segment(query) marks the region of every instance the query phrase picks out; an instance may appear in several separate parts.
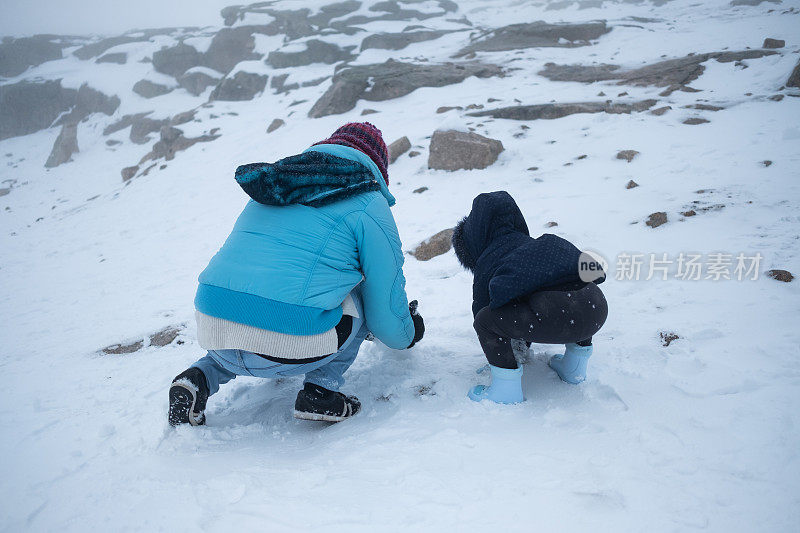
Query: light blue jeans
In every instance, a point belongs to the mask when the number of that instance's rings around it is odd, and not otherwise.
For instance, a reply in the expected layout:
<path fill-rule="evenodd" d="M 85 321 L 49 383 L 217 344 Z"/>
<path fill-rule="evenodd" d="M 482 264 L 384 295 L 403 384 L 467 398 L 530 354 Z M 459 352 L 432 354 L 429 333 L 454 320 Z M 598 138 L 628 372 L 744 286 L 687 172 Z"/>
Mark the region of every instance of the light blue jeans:
<path fill-rule="evenodd" d="M 320 360 L 308 363 L 288 364 L 271 361 L 253 352 L 235 349 L 211 351 L 191 366 L 201 370 L 206 378 L 210 395 L 217 393 L 220 385 L 229 382 L 238 375 L 268 378 L 277 378 L 305 374 L 305 383 L 312 383 L 333 391 L 338 391 L 345 381 L 343 375 L 355 360 L 361 344 L 369 333 L 363 315 L 360 293 L 354 290 L 351 294 L 361 317 L 353 317 L 352 330 L 350 335 L 336 352 Z"/>

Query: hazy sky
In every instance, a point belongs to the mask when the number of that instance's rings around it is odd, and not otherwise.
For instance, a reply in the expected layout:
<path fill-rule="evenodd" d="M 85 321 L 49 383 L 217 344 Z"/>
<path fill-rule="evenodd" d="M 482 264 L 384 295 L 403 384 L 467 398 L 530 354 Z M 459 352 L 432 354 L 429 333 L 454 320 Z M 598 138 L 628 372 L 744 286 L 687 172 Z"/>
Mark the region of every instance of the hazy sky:
<path fill-rule="evenodd" d="M 80 35 L 93 33 L 113 35 L 135 28 L 218 25 L 223 23 L 219 13 L 220 9 L 228 5 L 252 3 L 248 0 L 64 0 L 0 0 L 0 35 L 29 35 L 39 33 L 75 34 Z"/>

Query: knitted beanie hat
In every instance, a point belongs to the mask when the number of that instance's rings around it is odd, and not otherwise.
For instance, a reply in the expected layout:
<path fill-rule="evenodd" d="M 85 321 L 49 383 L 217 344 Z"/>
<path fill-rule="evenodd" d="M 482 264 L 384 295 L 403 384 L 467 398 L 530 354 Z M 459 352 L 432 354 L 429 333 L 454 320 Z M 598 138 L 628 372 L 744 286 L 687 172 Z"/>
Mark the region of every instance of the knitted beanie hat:
<path fill-rule="evenodd" d="M 389 184 L 387 167 L 389 156 L 387 147 L 382 137 L 381 131 L 370 122 L 354 122 L 340 126 L 329 138 L 314 144 L 338 144 L 359 150 L 368 156 L 378 167 L 387 185 Z"/>

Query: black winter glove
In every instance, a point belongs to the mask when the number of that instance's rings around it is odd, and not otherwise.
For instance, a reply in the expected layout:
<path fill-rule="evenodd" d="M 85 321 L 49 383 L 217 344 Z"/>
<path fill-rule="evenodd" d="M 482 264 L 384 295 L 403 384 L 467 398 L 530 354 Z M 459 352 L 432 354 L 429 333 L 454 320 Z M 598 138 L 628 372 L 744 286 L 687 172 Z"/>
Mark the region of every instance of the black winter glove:
<path fill-rule="evenodd" d="M 412 343 L 408 347 L 408 349 L 412 347 L 423 338 L 425 330 L 424 321 L 422 317 L 417 310 L 418 304 L 418 300 L 414 300 L 409 303 L 409 311 L 411 315 L 413 322 L 415 330 L 414 337 Z"/>

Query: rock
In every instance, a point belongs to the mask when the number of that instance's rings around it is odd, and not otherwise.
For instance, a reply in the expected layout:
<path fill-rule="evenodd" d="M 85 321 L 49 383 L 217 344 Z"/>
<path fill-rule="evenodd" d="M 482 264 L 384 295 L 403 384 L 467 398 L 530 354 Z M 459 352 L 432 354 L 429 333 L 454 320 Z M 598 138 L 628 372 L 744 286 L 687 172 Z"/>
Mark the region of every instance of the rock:
<path fill-rule="evenodd" d="M 149 338 L 150 342 L 150 346 L 163 347 L 172 343 L 180 333 L 181 329 L 179 326 L 168 326 L 163 329 L 155 333 L 151 334 Z"/>
<path fill-rule="evenodd" d="M 93 113 L 102 112 L 111 116 L 120 104 L 119 98 L 107 96 L 83 84 L 78 90 L 63 88 L 59 79 L 40 82 L 25 81 L 0 86 L 0 140 L 29 134 L 55 125 L 60 126 L 67 123 L 77 123 Z"/>
<path fill-rule="evenodd" d="M 122 175 L 123 182 L 126 182 L 133 178 L 138 171 L 140 166 L 136 165 L 135 166 L 131 166 L 123 168 L 121 172 L 121 177 Z"/>
<path fill-rule="evenodd" d="M 662 346 L 667 347 L 674 341 L 680 339 L 679 335 L 673 332 L 663 331 L 659 333 L 662 343 Z"/>
<path fill-rule="evenodd" d="M 787 283 L 792 281 L 795 277 L 790 272 L 786 270 L 777 269 L 773 269 L 766 272 L 766 275 L 778 281 L 785 282 Z"/>
<path fill-rule="evenodd" d="M 800 88 L 800 62 L 799 60 L 795 67 L 790 75 L 790 76 L 786 83 L 786 87 L 795 87 Z"/>
<path fill-rule="evenodd" d="M 361 116 L 363 116 L 378 113 L 378 111 L 373 109 L 364 109 L 363 111 L 362 109 Z"/>
<path fill-rule="evenodd" d="M 201 65 L 204 56 L 193 47 L 182 43 L 177 44 L 177 45 L 159 50 L 154 53 L 152 58 L 154 70 L 177 78 L 189 69 Z"/>
<path fill-rule="evenodd" d="M 77 133 L 77 124 L 64 124 L 61 131 L 54 144 L 50 154 L 44 166 L 50 168 L 58 166 L 71 160 L 72 154 L 78 152 Z"/>
<path fill-rule="evenodd" d="M 683 107 L 688 108 L 715 112 L 726 109 L 723 107 L 700 103 L 691 105 L 685 106 Z"/>
<path fill-rule="evenodd" d="M 658 116 L 664 115 L 666 112 L 672 109 L 671 106 L 664 106 L 658 108 L 651 111 L 650 110 L 650 114 Z"/>
<path fill-rule="evenodd" d="M 464 108 L 460 106 L 442 106 L 438 108 L 437 108 L 436 112 L 437 114 L 441 114 L 452 110 L 461 110 Z"/>
<path fill-rule="evenodd" d="M 116 46 L 136 42 L 146 42 L 158 35 L 168 35 L 175 32 L 177 28 L 159 28 L 132 32 L 132 34 L 102 39 L 85 45 L 73 52 L 75 56 L 82 60 L 87 60 L 97 56 Z"/>
<path fill-rule="evenodd" d="M 626 70 L 616 65 L 605 64 L 588 66 L 580 65 L 560 65 L 548 62 L 538 74 L 554 81 L 571 81 L 589 83 L 612 80 L 619 80 L 619 84 L 628 84 L 636 86 L 646 86 L 669 87 L 661 96 L 666 96 L 677 90 L 692 90 L 686 86 L 697 78 L 706 70 L 702 63 L 714 58 L 719 62 L 728 62 L 759 58 L 778 53 L 773 51 L 759 50 L 745 50 L 736 52 L 717 52 L 688 55 L 684 57 L 662 61 L 632 70 Z"/>
<path fill-rule="evenodd" d="M 769 49 L 777 49 L 785 47 L 785 41 L 777 39 L 770 38 L 766 38 L 762 44 L 762 48 Z"/>
<path fill-rule="evenodd" d="M 117 140 L 113 139 L 108 139 L 105 144 L 110 147 L 122 144 L 122 141 Z"/>
<path fill-rule="evenodd" d="M 172 117 L 169 122 L 170 125 L 175 126 L 187 123 L 193 120 L 195 116 L 197 110 L 191 110 L 179 113 Z"/>
<path fill-rule="evenodd" d="M 520 106 L 514 106 L 472 113 L 467 114 L 476 117 L 489 116 L 495 118 L 500 118 L 516 120 L 531 120 L 544 119 L 548 120 L 555 119 L 578 113 L 598 113 L 603 112 L 613 114 L 627 114 L 644 111 L 656 104 L 657 100 L 646 100 L 638 102 L 630 103 L 592 102 L 564 103 L 554 103 Z"/>
<path fill-rule="evenodd" d="M 146 144 L 150 139 L 149 134 L 160 131 L 163 126 L 167 125 L 169 121 L 165 120 L 154 120 L 146 117 L 132 121 L 130 136 L 130 140 L 136 144 Z"/>
<path fill-rule="evenodd" d="M 127 60 L 127 53 L 111 53 L 101 56 L 94 62 L 99 63 L 103 63 L 126 64 Z"/>
<path fill-rule="evenodd" d="M 219 72 L 227 74 L 241 61 L 256 59 L 261 59 L 261 54 L 254 53 L 255 40 L 252 34 L 261 28 L 250 26 L 240 26 L 235 28 L 224 28 L 215 34 L 209 47 L 203 58 L 203 64 Z"/>
<path fill-rule="evenodd" d="M 462 169 L 483 169 L 494 163 L 504 148 L 501 142 L 470 132 L 464 132 L 452 130 L 444 131 L 437 131 L 433 135 L 431 139 L 428 163 L 428 167 L 432 169 L 452 171 Z"/>
<path fill-rule="evenodd" d="M 362 41 L 361 46 L 362 51 L 369 49 L 400 50 L 411 44 L 421 42 L 437 39 L 451 32 L 440 30 L 441 31 L 427 30 L 425 31 L 395 33 L 378 33 L 369 35 Z"/>
<path fill-rule="evenodd" d="M 139 340 L 134 342 L 126 344 L 119 344 L 111 345 L 102 349 L 102 352 L 108 355 L 117 355 L 133 353 L 139 350 L 143 347 L 143 341 Z"/>
<path fill-rule="evenodd" d="M 697 215 L 697 212 L 694 210 L 688 210 L 681 213 L 684 217 L 692 217 Z"/>
<path fill-rule="evenodd" d="M 418 151 L 412 151 L 408 153 L 409 158 L 413 158 L 418 156 L 422 154 Z"/>
<path fill-rule="evenodd" d="M 340 48 L 338 45 L 319 40 L 313 39 L 306 42 L 306 50 L 298 52 L 282 52 L 281 50 L 270 52 L 266 62 L 275 68 L 287 68 L 304 66 L 316 63 L 332 64 L 342 61 L 349 61 L 356 56 L 351 52 L 355 47 Z"/>
<path fill-rule="evenodd" d="M 289 76 L 289 72 L 272 77 L 270 83 L 270 87 L 276 90 L 276 93 L 281 93 L 285 92 L 287 93 L 292 90 L 298 89 L 301 86 L 297 83 L 287 84 L 285 83 Z"/>
<path fill-rule="evenodd" d="M 19 75 L 32 66 L 37 66 L 45 62 L 62 58 L 62 47 L 58 44 L 51 42 L 49 36 L 39 35 L 33 37 L 13 38 L 3 38 L 0 44 L 0 76 L 7 77 L 13 77 Z"/>
<path fill-rule="evenodd" d="M 626 185 L 626 189 L 630 189 L 635 188 L 639 186 L 639 184 L 633 180 L 630 180 Z"/>
<path fill-rule="evenodd" d="M 730 3 L 731 6 L 756 6 L 764 2 L 776 3 L 780 3 L 781 0 L 732 0 Z"/>
<path fill-rule="evenodd" d="M 163 158 L 168 161 L 173 159 L 176 153 L 184 150 L 199 142 L 207 142 L 215 140 L 220 135 L 205 135 L 193 138 L 186 138 L 181 130 L 170 126 L 166 125 L 161 127 L 160 134 L 160 140 L 153 145 L 152 151 L 143 157 L 138 164 L 141 164 L 149 160 Z"/>
<path fill-rule="evenodd" d="M 222 78 L 219 73 L 211 69 L 203 67 L 195 67 L 188 70 L 182 75 L 177 80 L 180 87 L 185 89 L 194 96 L 198 96 L 204 92 L 208 87 L 217 85 Z"/>
<path fill-rule="evenodd" d="M 770 160 L 765 160 L 760 163 L 765 167 L 768 167 L 772 165 L 774 163 Z"/>
<path fill-rule="evenodd" d="M 406 95 L 421 87 L 439 87 L 459 83 L 468 77 L 475 76 L 483 78 L 502 75 L 503 71 L 499 66 L 483 64 L 475 62 L 434 64 L 430 63 L 425 64 L 405 63 L 390 59 L 383 64 L 362 65 L 342 68 L 335 73 L 330 87 L 315 104 L 307 115 L 314 118 L 343 113 L 353 109 L 359 99 L 374 101 L 388 100 Z"/>
<path fill-rule="evenodd" d="M 429 190 L 429 188 L 424 186 L 411 191 L 416 194 L 420 194 L 428 190 Z"/>
<path fill-rule="evenodd" d="M 277 118 L 270 123 L 270 124 L 267 129 L 267 133 L 270 133 L 285 125 L 285 121 L 281 119 Z"/>
<path fill-rule="evenodd" d="M 240 101 L 251 100 L 265 89 L 268 76 L 239 71 L 232 77 L 226 77 L 215 87 L 210 96 L 209 101 L 221 100 L 222 101 Z"/>
<path fill-rule="evenodd" d="M 559 226 L 558 225 L 558 223 L 554 221 L 550 221 L 545 224 L 545 227 L 550 228 Z"/>
<path fill-rule="evenodd" d="M 418 261 L 427 261 L 435 257 L 443 254 L 449 251 L 452 247 L 452 238 L 454 230 L 450 228 L 437 233 L 416 247 L 412 254 Z"/>
<path fill-rule="evenodd" d="M 666 212 L 656 212 L 651 214 L 650 214 L 646 223 L 647 226 L 654 228 L 658 227 L 664 224 L 668 221 Z"/>
<path fill-rule="evenodd" d="M 620 160 L 626 160 L 629 164 L 640 152 L 633 150 L 624 150 L 617 153 L 616 158 Z"/>
<path fill-rule="evenodd" d="M 470 53 L 486 51 L 490 52 L 523 49 L 535 47 L 568 47 L 583 46 L 610 31 L 604 21 L 575 24 L 549 24 L 542 21 L 528 23 L 515 24 L 488 31 L 475 39 L 469 45 L 458 52 L 456 58 Z"/>
<path fill-rule="evenodd" d="M 388 147 L 389 153 L 389 163 L 391 164 L 395 162 L 400 156 L 406 152 L 411 149 L 411 144 L 408 137 L 404 136 L 391 143 Z"/>
<path fill-rule="evenodd" d="M 784 99 L 784 95 L 782 94 L 776 94 L 774 95 L 769 97 L 769 100 L 774 101 L 780 102 L 781 101 Z"/>
<path fill-rule="evenodd" d="M 711 122 L 710 121 L 704 118 L 697 117 L 693 117 L 687 119 L 683 121 L 683 124 L 690 125 L 698 125 L 703 124 Z"/>
<path fill-rule="evenodd" d="M 133 85 L 133 92 L 143 97 L 149 99 L 166 94 L 172 91 L 173 89 L 165 85 L 159 84 L 145 79 L 141 79 Z"/>
<path fill-rule="evenodd" d="M 148 115 L 153 112 L 148 112 L 131 115 L 125 115 L 118 120 L 114 123 L 106 127 L 103 131 L 103 135 L 109 135 L 126 128 L 131 126 L 134 121 L 142 119 Z"/>

